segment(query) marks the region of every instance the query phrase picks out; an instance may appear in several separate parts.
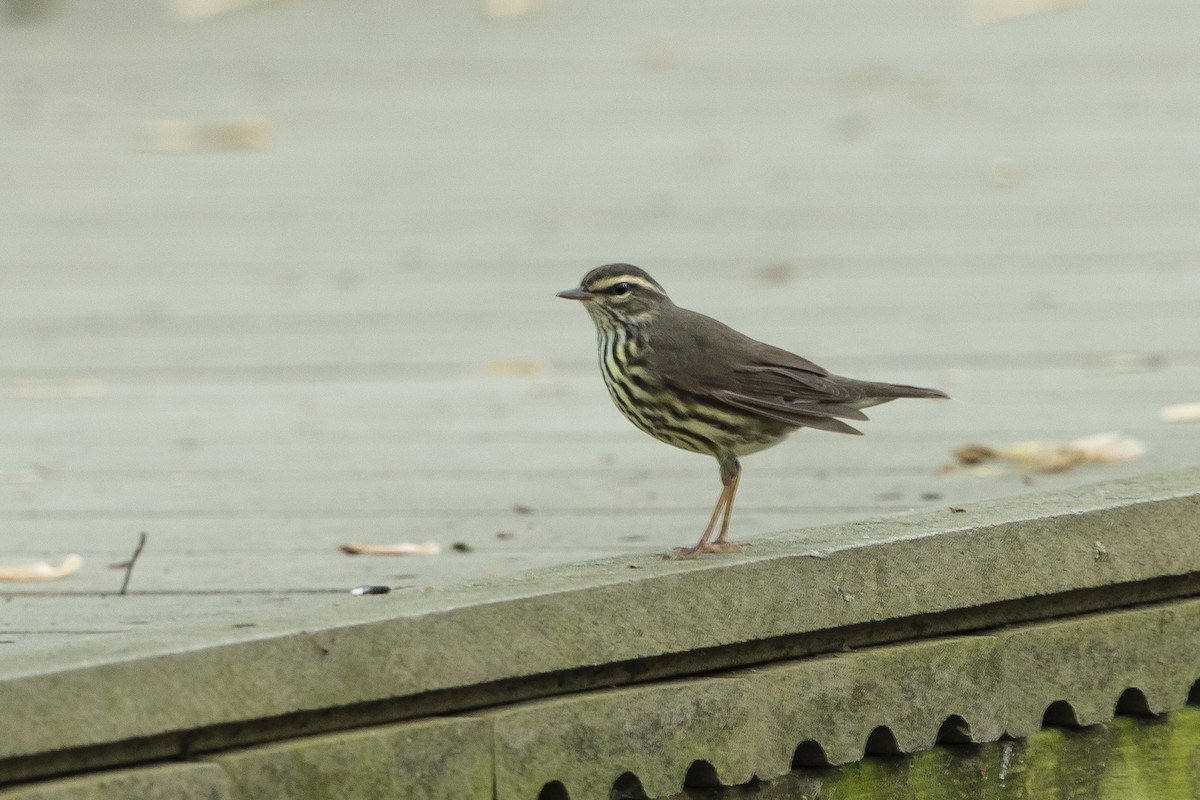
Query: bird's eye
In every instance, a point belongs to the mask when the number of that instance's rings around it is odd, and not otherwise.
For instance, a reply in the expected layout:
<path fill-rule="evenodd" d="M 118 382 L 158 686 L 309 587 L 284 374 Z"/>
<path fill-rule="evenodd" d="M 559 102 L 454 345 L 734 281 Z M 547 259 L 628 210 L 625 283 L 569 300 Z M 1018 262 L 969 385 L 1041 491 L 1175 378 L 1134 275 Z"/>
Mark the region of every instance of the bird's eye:
<path fill-rule="evenodd" d="M 629 294 L 631 290 L 631 284 L 627 282 L 622 282 L 614 285 L 611 290 L 612 294 L 619 296 L 623 296 Z"/>

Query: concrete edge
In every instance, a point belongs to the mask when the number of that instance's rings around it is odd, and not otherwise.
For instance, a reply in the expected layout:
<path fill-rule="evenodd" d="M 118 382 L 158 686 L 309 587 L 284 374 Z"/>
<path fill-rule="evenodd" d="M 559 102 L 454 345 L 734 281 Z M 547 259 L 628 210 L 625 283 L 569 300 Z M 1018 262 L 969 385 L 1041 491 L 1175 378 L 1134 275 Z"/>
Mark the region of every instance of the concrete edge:
<path fill-rule="evenodd" d="M 726 786 L 779 777 L 796 767 L 856 762 L 871 753 L 909 753 L 929 749 L 940 743 L 994 741 L 1004 734 L 1024 739 L 1048 725 L 1080 727 L 1108 722 L 1118 713 L 1147 716 L 1183 708 L 1200 674 L 1200 600 L 1194 599 L 1011 628 L 982 635 L 913 642 L 807 659 L 713 677 L 616 689 L 528 703 L 487 713 L 495 728 L 496 800 L 534 800 L 547 784 L 560 783 L 572 799 L 607 798 L 618 778 L 631 773 L 650 797 L 678 794 L 699 760 L 707 780 Z"/>
<path fill-rule="evenodd" d="M 676 796 L 686 785 L 733 785 L 782 777 L 797 767 L 848 764 L 872 754 L 915 753 L 943 744 L 990 743 L 1005 734 L 1025 738 L 1048 726 L 1083 727 L 1109 722 L 1120 714 L 1146 718 L 1177 710 L 1200 694 L 1200 598 L 1015 627 L 972 636 L 954 636 L 821 656 L 703 677 L 587 692 L 453 717 L 408 721 L 214 753 L 182 763 L 133 767 L 0 789 L 1 800 L 99 800 L 103 798 L 205 797 L 220 800 L 262 800 L 335 797 L 420 797 L 450 800 L 531 800 L 550 797 L 605 800 L 617 785 L 641 787 L 649 797 Z"/>
<path fill-rule="evenodd" d="M 253 636 L 206 629 L 169 632 L 163 642 L 124 637 L 25 663 L 7 664 L 0 680 L 0 707 L 14 709 L 18 723 L 0 743 L 0 777 L 7 759 L 98 746 L 327 710 L 389 702 L 392 720 L 416 714 L 405 699 L 475 688 L 463 708 L 511 700 L 514 694 L 490 696 L 481 687 L 652 659 L 678 665 L 679 676 L 705 664 L 738 665 L 737 647 L 821 633 L 831 647 L 842 630 L 940 614 L 970 617 L 974 628 L 1012 621 L 1004 602 L 1045 600 L 1083 590 L 1120 587 L 1092 598 L 1093 607 L 1128 605 L 1141 582 L 1200 573 L 1200 468 L 981 504 L 963 514 L 925 513 L 811 529 L 762 539 L 746 555 L 676 563 L 645 557 L 631 570 L 627 559 L 572 565 L 429 594 L 397 593 L 372 604 L 315 599 L 299 614 L 265 623 Z M 1198 589 L 1190 582 L 1169 590 L 1181 595 Z M 741 663 L 767 660 L 759 649 Z M 630 682 L 639 676 L 636 666 L 624 672 Z M 1053 616 L 1053 601 L 1037 613 Z M 918 624 L 904 635 L 921 635 Z"/>

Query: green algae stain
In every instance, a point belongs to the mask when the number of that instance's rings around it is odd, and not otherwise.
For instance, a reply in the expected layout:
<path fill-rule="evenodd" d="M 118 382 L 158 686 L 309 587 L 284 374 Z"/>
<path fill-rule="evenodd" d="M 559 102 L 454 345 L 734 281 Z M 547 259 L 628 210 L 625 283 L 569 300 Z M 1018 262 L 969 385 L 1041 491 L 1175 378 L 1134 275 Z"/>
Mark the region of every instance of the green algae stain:
<path fill-rule="evenodd" d="M 1079 729 L 1048 728 L 1025 740 L 1004 740 L 978 745 L 946 746 L 908 756 L 869 758 L 837 768 L 799 770 L 779 779 L 750 787 L 690 791 L 677 796 L 678 800 L 828 800 L 1176 800 L 1200 796 L 1200 707 L 1187 707 L 1162 718 L 1117 717 L 1112 723 Z"/>

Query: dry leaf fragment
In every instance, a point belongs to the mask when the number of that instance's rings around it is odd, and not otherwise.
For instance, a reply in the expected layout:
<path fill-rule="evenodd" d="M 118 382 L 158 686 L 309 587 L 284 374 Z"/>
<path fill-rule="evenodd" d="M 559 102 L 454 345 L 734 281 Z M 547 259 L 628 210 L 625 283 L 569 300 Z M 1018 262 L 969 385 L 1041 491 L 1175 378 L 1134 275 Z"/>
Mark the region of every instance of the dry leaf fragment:
<path fill-rule="evenodd" d="M 176 15 L 181 21 L 192 22 L 231 12 L 245 7 L 265 3 L 271 0 L 176 0 Z"/>
<path fill-rule="evenodd" d="M 61 564 L 57 567 L 45 561 L 41 561 L 7 566 L 0 566 L 0 581 L 47 581 L 58 580 L 69 576 L 79 571 L 84 563 L 82 556 L 73 553 L 66 556 Z"/>
<path fill-rule="evenodd" d="M 755 269 L 757 279 L 765 284 L 784 285 L 792 282 L 796 276 L 796 268 L 791 262 L 776 262 Z"/>
<path fill-rule="evenodd" d="M 1014 187 L 1020 184 L 1024 179 L 1026 170 L 1025 165 L 1018 160 L 1006 157 L 999 157 L 993 159 L 983 167 L 983 179 L 990 186 L 1001 189 Z"/>
<path fill-rule="evenodd" d="M 485 16 L 494 19 L 505 19 L 523 16 L 534 11 L 538 4 L 533 0 L 483 0 L 482 6 Z"/>
<path fill-rule="evenodd" d="M 1160 421 L 1167 422 L 1192 421 L 1200 421 L 1200 402 L 1169 405 L 1160 409 L 1159 416 Z"/>
<path fill-rule="evenodd" d="M 441 554 L 441 547 L 437 542 L 432 540 L 421 543 L 373 544 L 357 543 L 348 543 L 340 546 L 340 550 L 345 553 L 355 555 L 389 555 L 400 556 L 433 555 Z"/>
<path fill-rule="evenodd" d="M 1161 370 L 1167 365 L 1166 357 L 1158 353 L 1132 352 L 1106 352 L 1084 358 L 1087 366 L 1120 373 L 1134 373 Z"/>
<path fill-rule="evenodd" d="M 680 59 L 679 47 L 675 39 L 665 36 L 659 36 L 644 41 L 638 45 L 638 60 L 643 66 L 653 69 L 666 69 L 676 66 Z"/>
<path fill-rule="evenodd" d="M 1114 432 L 1109 432 L 1084 436 L 1067 443 L 1067 447 L 1077 449 L 1083 453 L 1085 460 L 1089 462 L 1104 463 L 1136 459 L 1144 455 L 1146 451 L 1145 445 L 1139 440 Z"/>
<path fill-rule="evenodd" d="M 1018 469 L 1038 473 L 1053 473 L 1062 472 L 1086 463 L 1107 463 L 1138 458 L 1145 454 L 1145 445 L 1138 440 L 1113 432 L 1085 436 L 1068 442 L 1036 441 L 1019 442 L 1003 447 L 997 447 L 981 444 L 969 444 L 952 452 L 960 465 L 975 466 L 994 460 L 1011 461 Z"/>
<path fill-rule="evenodd" d="M 146 152 L 169 153 L 185 153 L 220 150 L 257 150 L 264 146 L 270 131 L 268 120 L 258 117 L 249 117 L 243 119 L 221 122 L 202 122 L 180 119 L 153 120 L 142 124 L 138 133 L 138 149 Z"/>
<path fill-rule="evenodd" d="M 529 358 L 506 358 L 504 359 L 494 359 L 487 362 L 485 368 L 487 374 L 495 376 L 516 376 L 527 377 L 545 374 L 550 371 L 550 364 L 543 359 Z"/>
<path fill-rule="evenodd" d="M 108 389 L 102 380 L 91 378 L 18 378 L 7 382 L 6 393 L 9 397 L 25 399 L 92 398 L 103 397 Z"/>
<path fill-rule="evenodd" d="M 1083 6 L 1083 0 L 969 0 L 967 11 L 968 21 L 974 25 L 985 25 L 1008 19 L 1075 8 Z"/>
<path fill-rule="evenodd" d="M 976 465 L 1000 457 L 998 451 L 991 447 L 983 444 L 972 443 L 952 451 L 952 455 L 957 459 L 960 464 L 967 465 Z"/>
<path fill-rule="evenodd" d="M 0 470 L 0 484 L 23 484 L 40 482 L 45 479 L 46 469 L 31 468 L 26 469 Z"/>

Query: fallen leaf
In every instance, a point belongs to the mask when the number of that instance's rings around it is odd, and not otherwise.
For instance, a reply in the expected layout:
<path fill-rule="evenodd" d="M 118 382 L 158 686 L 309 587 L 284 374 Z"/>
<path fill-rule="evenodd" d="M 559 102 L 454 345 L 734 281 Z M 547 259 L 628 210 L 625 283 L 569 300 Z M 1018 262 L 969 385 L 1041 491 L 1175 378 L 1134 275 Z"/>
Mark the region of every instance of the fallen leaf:
<path fill-rule="evenodd" d="M 9 397 L 25 399 L 90 398 L 103 397 L 108 389 L 102 380 L 90 378 L 49 378 L 45 379 L 35 378 L 18 378 L 7 382 L 6 392 Z"/>
<path fill-rule="evenodd" d="M 41 482 L 46 474 L 46 469 L 29 469 L 0 470 L 0 484 L 21 484 Z"/>
<path fill-rule="evenodd" d="M 960 464 L 967 465 L 973 465 L 982 463 L 1000 457 L 998 451 L 991 447 L 986 445 L 972 443 L 952 451 L 952 455 L 957 459 Z"/>
<path fill-rule="evenodd" d="M 1016 159 L 1005 157 L 997 157 L 988 162 L 983 169 L 982 175 L 985 182 L 992 187 L 1002 189 L 1017 186 L 1024 180 L 1026 171 L 1025 165 Z"/>
<path fill-rule="evenodd" d="M 159 153 L 188 153 L 221 150 L 257 150 L 264 146 L 270 131 L 268 120 L 258 117 L 220 122 L 202 122 L 180 119 L 164 119 L 145 122 L 139 127 L 137 144 L 140 151 Z"/>
<path fill-rule="evenodd" d="M 1115 432 L 1087 435 L 1068 442 L 1040 441 L 1024 441 L 1001 447 L 975 443 L 959 448 L 952 453 L 960 465 L 973 468 L 990 461 L 1008 461 L 1022 471 L 1047 474 L 1066 471 L 1086 463 L 1107 463 L 1134 459 L 1145 455 L 1145 445 L 1138 440 Z"/>
<path fill-rule="evenodd" d="M 783 285 L 792 282 L 796 276 L 796 269 L 794 265 L 788 262 L 777 262 L 759 267 L 754 271 L 758 280 L 764 283 L 776 285 Z"/>
<path fill-rule="evenodd" d="M 192 22 L 231 12 L 246 7 L 266 3 L 272 0 L 176 0 L 175 8 L 177 17 L 182 21 Z"/>
<path fill-rule="evenodd" d="M 1076 8 L 1083 5 L 1083 0 L 969 0 L 967 11 L 968 21 L 974 25 L 986 25 L 1009 19 L 1037 14 Z"/>
<path fill-rule="evenodd" d="M 489 375 L 498 376 L 532 376 L 544 374 L 550 371 L 550 363 L 542 359 L 526 358 L 509 358 L 505 359 L 494 359 L 485 363 L 485 370 Z"/>
<path fill-rule="evenodd" d="M 1194 403 L 1186 403 L 1170 405 L 1163 407 L 1159 412 L 1159 420 L 1165 422 L 1196 421 L 1200 421 L 1200 402 Z"/>
<path fill-rule="evenodd" d="M 678 44 L 672 37 L 658 36 L 639 43 L 637 57 L 642 66 L 653 69 L 665 69 L 673 67 L 679 63 L 680 57 Z"/>
<path fill-rule="evenodd" d="M 41 561 L 7 566 L 0 566 L 0 581 L 49 581 L 58 580 L 69 576 L 79 571 L 84 563 L 82 556 L 73 553 L 66 556 L 61 564 L 57 567 L 45 561 Z"/>
<path fill-rule="evenodd" d="M 399 556 L 436 555 L 441 553 L 441 546 L 435 541 L 431 540 L 421 543 L 372 544 L 358 543 L 349 543 L 341 545 L 339 549 L 345 553 L 355 555 L 388 555 Z"/>
<path fill-rule="evenodd" d="M 1066 444 L 1068 448 L 1077 449 L 1084 454 L 1085 460 L 1089 462 L 1104 463 L 1136 459 L 1144 455 L 1146 451 L 1145 445 L 1139 440 L 1114 432 L 1108 432 L 1081 437 Z"/>
<path fill-rule="evenodd" d="M 1113 372 L 1126 373 L 1134 373 L 1161 370 L 1167 365 L 1167 358 L 1161 354 L 1154 353 L 1120 352 L 1107 352 L 1086 357 L 1084 362 L 1087 366 Z"/>
<path fill-rule="evenodd" d="M 537 3 L 533 0 L 483 0 L 482 6 L 485 16 L 494 19 L 505 19 L 519 17 L 530 13 L 535 10 Z"/>
<path fill-rule="evenodd" d="M 472 553 L 474 548 L 466 542 L 454 542 L 451 546 L 452 550 L 459 553 Z"/>

